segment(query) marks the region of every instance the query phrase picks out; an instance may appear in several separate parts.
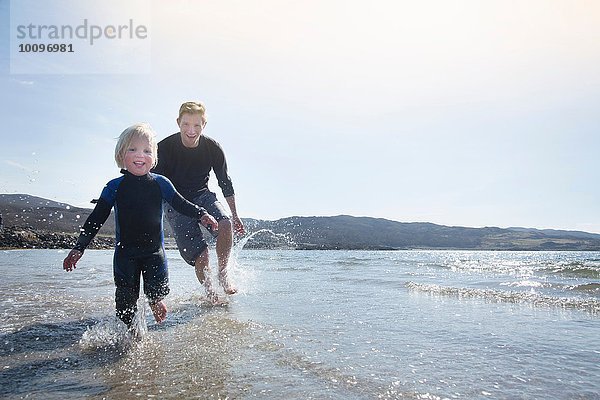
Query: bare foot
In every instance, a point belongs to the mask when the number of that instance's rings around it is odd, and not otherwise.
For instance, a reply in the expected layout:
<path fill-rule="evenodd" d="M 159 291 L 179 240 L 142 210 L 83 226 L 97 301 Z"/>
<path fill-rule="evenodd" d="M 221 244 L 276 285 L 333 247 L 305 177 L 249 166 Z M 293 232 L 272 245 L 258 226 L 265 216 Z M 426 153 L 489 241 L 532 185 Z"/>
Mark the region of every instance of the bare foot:
<path fill-rule="evenodd" d="M 143 335 L 141 330 L 137 327 L 134 325 L 129 328 L 128 329 L 129 332 L 133 341 L 139 342 L 143 340 Z"/>
<path fill-rule="evenodd" d="M 215 305 L 219 303 L 219 298 L 216 292 L 209 292 L 211 293 L 207 293 L 207 298 L 209 302 L 213 305 Z"/>
<path fill-rule="evenodd" d="M 237 288 L 233 285 L 228 277 L 227 271 L 221 271 L 219 274 L 219 281 L 223 288 L 226 294 L 231 295 L 235 294 L 238 292 Z"/>
<path fill-rule="evenodd" d="M 206 291 L 207 299 L 213 304 L 217 304 L 219 300 L 217 293 L 213 289 L 211 280 L 208 276 L 204 275 L 206 276 L 204 283 L 204 286 Z"/>
<path fill-rule="evenodd" d="M 165 305 L 162 301 L 159 301 L 155 303 L 150 305 L 152 311 L 156 322 L 160 324 L 166 320 L 167 311 L 167 307 Z"/>

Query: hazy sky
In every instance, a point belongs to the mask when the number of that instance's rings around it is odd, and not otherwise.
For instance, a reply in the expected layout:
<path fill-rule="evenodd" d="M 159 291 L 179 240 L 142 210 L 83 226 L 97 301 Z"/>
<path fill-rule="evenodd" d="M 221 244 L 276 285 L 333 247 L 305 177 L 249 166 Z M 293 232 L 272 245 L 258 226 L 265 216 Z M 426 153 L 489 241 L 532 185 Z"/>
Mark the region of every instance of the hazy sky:
<path fill-rule="evenodd" d="M 350 215 L 380 217 L 405 222 L 430 222 L 447 225 L 551 228 L 600 232 L 600 1 L 564 0 L 319 1 L 243 0 L 151 2 L 149 32 L 151 42 L 150 73 L 11 74 L 9 52 L 11 2 L 0 0 L 1 101 L 0 193 L 26 193 L 89 208 L 89 200 L 98 196 L 105 183 L 120 173 L 113 160 L 115 138 L 130 124 L 149 121 L 161 139 L 179 130 L 175 121 L 180 103 L 193 99 L 206 102 L 209 121 L 205 134 L 217 139 L 225 149 L 241 217 L 268 219 L 297 215 Z M 30 9 L 32 14 L 60 19 L 65 12 L 51 0 Z M 126 19 L 131 11 L 124 6 L 111 12 Z"/>

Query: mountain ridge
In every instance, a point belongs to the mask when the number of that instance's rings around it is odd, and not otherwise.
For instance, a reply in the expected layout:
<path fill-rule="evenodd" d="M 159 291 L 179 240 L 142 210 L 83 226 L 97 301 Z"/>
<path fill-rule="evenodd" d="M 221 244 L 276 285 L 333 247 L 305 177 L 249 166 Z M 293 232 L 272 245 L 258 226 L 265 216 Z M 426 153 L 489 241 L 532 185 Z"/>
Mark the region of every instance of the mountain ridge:
<path fill-rule="evenodd" d="M 600 234 L 578 231 L 513 227 L 509 228 L 489 227 L 478 228 L 440 225 L 428 222 L 402 222 L 381 218 L 345 215 L 333 216 L 292 216 L 272 221 L 249 218 L 242 219 L 249 233 L 254 233 L 247 243 L 247 248 L 336 249 L 365 249 L 374 250 L 429 249 L 493 250 L 589 250 L 600 251 Z M 36 231 L 76 237 L 82 224 L 92 210 L 25 194 L 0 194 L 0 210 L 6 227 L 23 227 Z M 114 219 L 110 218 L 100 231 L 99 236 L 114 236 Z M 170 229 L 165 222 L 165 236 L 170 237 Z M 61 240 L 68 245 L 73 240 Z M 37 246 L 44 246 L 43 242 Z"/>

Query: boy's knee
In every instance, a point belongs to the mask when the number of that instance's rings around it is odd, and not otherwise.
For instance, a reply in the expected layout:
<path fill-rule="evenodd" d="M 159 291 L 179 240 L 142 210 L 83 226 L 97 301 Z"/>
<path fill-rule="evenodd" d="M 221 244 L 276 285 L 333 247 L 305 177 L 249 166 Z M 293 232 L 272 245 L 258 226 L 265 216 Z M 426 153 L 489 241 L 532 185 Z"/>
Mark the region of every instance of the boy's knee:
<path fill-rule="evenodd" d="M 230 220 L 228 219 L 223 219 L 219 221 L 218 222 L 218 226 L 219 232 L 231 232 L 232 228 L 232 224 Z"/>

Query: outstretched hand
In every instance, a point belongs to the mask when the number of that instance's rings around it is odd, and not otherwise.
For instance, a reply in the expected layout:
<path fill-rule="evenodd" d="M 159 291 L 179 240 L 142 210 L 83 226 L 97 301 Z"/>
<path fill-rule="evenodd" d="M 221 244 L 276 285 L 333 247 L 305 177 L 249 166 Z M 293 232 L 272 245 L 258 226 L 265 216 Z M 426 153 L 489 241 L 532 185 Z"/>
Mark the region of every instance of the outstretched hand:
<path fill-rule="evenodd" d="M 206 214 L 201 217 L 200 222 L 203 226 L 207 228 L 209 231 L 216 232 L 218 231 L 218 224 L 214 217 L 210 214 Z"/>
<path fill-rule="evenodd" d="M 69 272 L 76 268 L 76 264 L 79 260 L 82 257 L 83 253 L 73 248 L 64 260 L 63 263 L 63 269 Z"/>
<path fill-rule="evenodd" d="M 245 229 L 242 220 L 236 215 L 237 216 L 233 216 L 233 224 L 234 232 L 238 234 L 239 235 L 244 235 L 245 233 Z"/>

